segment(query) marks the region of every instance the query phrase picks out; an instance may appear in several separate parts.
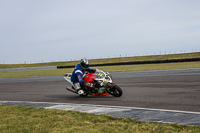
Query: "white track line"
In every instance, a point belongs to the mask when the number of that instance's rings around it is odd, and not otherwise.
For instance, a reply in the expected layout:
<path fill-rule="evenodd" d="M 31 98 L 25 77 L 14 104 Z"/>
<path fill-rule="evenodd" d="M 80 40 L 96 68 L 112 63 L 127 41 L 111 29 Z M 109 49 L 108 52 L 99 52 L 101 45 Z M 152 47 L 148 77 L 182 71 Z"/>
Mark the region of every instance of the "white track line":
<path fill-rule="evenodd" d="M 53 104 L 52 106 L 56 106 L 54 104 L 61 105 L 65 105 L 84 106 L 97 107 L 112 108 L 127 109 L 141 110 L 154 111 L 168 112 L 179 113 L 195 114 L 200 114 L 200 112 L 184 111 L 178 110 L 174 110 L 160 109 L 146 108 L 134 107 L 118 106 L 101 105 L 87 104 L 83 104 L 67 103 L 62 103 L 46 102 L 41 102 L 25 101 L 0 101 L 0 105 L 2 103 L 10 102 L 13 103 L 11 102 L 16 103 L 14 102 L 18 103 L 16 102 L 21 103 L 31 103 L 38 104 L 42 103 L 45 104 L 43 103 L 49 104 Z"/>

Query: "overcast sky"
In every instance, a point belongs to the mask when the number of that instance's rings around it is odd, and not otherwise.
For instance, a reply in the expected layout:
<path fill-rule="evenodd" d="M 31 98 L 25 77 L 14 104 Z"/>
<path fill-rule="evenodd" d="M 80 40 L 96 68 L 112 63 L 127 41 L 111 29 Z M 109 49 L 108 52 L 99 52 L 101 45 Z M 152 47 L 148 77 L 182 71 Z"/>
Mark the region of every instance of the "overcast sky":
<path fill-rule="evenodd" d="M 0 0 L 0 64 L 5 63 L 25 63 L 32 63 L 44 61 L 77 60 L 85 57 L 89 59 L 96 58 L 103 58 L 125 56 L 129 56 L 165 53 L 200 51 L 200 0 Z"/>

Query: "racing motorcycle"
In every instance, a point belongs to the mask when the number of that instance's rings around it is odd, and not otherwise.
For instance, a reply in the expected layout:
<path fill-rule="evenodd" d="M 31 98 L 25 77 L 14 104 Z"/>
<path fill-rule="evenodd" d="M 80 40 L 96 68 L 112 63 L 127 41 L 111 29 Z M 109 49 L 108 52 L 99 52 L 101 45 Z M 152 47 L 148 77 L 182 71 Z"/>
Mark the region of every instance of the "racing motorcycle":
<path fill-rule="evenodd" d="M 88 73 L 84 75 L 83 76 L 83 80 L 87 82 L 86 86 L 88 90 L 88 91 L 83 94 L 79 95 L 80 96 L 86 96 L 90 95 L 101 96 L 106 96 L 111 95 L 115 97 L 119 97 L 122 96 L 123 93 L 121 88 L 117 85 L 112 82 L 112 77 L 110 73 L 109 72 L 105 72 L 97 69 L 95 73 Z M 64 75 L 64 79 L 69 83 L 71 87 L 68 87 L 66 88 L 67 90 L 72 92 L 78 94 L 73 83 L 71 81 L 71 73 L 67 73 Z"/>

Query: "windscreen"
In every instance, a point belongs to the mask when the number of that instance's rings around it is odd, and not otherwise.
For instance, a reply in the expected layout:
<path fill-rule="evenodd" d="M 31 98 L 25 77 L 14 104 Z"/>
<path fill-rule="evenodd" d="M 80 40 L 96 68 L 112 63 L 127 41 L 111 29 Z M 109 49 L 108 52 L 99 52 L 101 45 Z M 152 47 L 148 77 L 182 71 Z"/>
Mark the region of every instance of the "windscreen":
<path fill-rule="evenodd" d="M 95 78 L 97 80 L 104 79 L 106 75 L 102 72 L 98 72 L 94 73 L 98 76 Z"/>

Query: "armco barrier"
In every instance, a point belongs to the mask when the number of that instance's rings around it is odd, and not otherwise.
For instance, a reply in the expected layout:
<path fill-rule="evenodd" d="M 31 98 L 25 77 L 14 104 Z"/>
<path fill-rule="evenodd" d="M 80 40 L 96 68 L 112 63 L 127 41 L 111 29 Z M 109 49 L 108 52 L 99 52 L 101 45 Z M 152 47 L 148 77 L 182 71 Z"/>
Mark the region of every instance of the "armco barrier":
<path fill-rule="evenodd" d="M 177 59 L 165 60 L 161 60 L 147 61 L 143 61 L 127 62 L 113 63 L 97 64 L 93 64 L 89 65 L 92 67 L 99 66 L 107 66 L 122 65 L 131 65 L 146 64 L 151 64 L 166 63 L 184 62 L 200 61 L 200 58 L 191 58 L 187 59 Z M 74 65 L 70 66 L 54 66 L 40 67 L 36 67 L 20 68 L 12 68 L 4 69 L 0 69 L 0 73 L 3 72 L 8 72 L 23 71 L 41 70 L 54 69 L 70 68 L 74 68 L 76 66 Z"/>
<path fill-rule="evenodd" d="M 143 61 L 127 62 L 113 63 L 97 64 L 93 64 L 89 65 L 92 67 L 97 66 L 107 66 L 122 65 L 131 65 L 146 64 L 153 64 L 166 63 L 170 63 L 183 62 L 187 62 L 200 61 L 200 58 L 189 58 L 187 59 L 178 59 L 162 60 L 147 61 Z M 57 69 L 69 68 L 73 68 L 76 66 L 72 65 L 74 66 L 57 66 Z"/>

